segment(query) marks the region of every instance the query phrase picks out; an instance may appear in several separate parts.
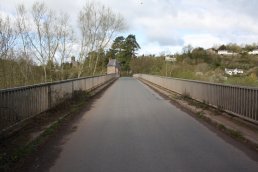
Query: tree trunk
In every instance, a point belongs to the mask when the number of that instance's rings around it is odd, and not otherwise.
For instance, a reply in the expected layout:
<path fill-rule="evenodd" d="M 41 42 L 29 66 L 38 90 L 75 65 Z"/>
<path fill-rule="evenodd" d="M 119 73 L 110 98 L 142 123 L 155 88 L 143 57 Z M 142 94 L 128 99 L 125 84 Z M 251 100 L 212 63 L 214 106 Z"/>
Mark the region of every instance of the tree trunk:
<path fill-rule="evenodd" d="M 99 53 L 97 53 L 97 57 L 94 68 L 93 75 L 94 77 L 96 70 L 99 58 Z"/>
<path fill-rule="evenodd" d="M 45 65 L 43 65 L 44 73 L 44 78 L 46 84 L 47 81 L 47 70 Z"/>

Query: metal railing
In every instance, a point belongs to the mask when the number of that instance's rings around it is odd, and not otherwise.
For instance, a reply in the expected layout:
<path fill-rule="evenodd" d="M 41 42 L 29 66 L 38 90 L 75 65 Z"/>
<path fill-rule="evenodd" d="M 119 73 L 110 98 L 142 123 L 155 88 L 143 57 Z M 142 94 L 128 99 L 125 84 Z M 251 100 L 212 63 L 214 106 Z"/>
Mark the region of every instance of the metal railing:
<path fill-rule="evenodd" d="M 182 79 L 167 77 L 158 76 L 142 74 L 135 74 L 134 76 L 145 80 L 160 86 L 171 91 L 178 93 L 182 95 L 186 95 L 198 101 L 205 103 L 242 118 L 255 123 L 258 124 L 258 88 L 231 85 L 219 84 L 212 83 L 199 81 Z"/>
<path fill-rule="evenodd" d="M 81 78 L 42 84 L 22 87 L 7 89 L 0 90 L 0 131 L 3 131 L 9 128 L 18 123 L 34 116 L 50 109 L 61 103 L 67 99 L 71 98 L 75 91 L 89 91 L 102 84 L 116 77 L 115 73 L 108 75 L 104 75 L 91 77 L 87 77 Z"/>

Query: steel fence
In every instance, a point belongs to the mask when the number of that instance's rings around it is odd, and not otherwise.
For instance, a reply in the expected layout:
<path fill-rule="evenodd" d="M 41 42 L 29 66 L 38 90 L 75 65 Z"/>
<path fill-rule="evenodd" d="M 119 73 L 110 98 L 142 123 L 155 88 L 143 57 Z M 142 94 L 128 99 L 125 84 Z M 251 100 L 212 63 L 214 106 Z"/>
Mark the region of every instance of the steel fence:
<path fill-rule="evenodd" d="M 7 89 L 0 90 L 0 131 L 3 131 L 12 126 L 20 122 L 43 112 L 48 110 L 53 107 L 61 103 L 65 100 L 71 98 L 75 91 L 89 91 L 102 84 L 116 77 L 115 73 L 108 75 L 104 75 L 92 77 L 87 77 L 56 82 L 22 87 Z"/>
<path fill-rule="evenodd" d="M 171 91 L 178 93 L 182 95 L 186 95 L 196 100 L 210 105 L 232 114 L 252 122 L 258 124 L 258 88 L 231 85 L 219 84 L 212 83 L 199 81 L 182 79 L 143 74 L 136 74 L 133 76 L 143 79 L 160 86 Z"/>

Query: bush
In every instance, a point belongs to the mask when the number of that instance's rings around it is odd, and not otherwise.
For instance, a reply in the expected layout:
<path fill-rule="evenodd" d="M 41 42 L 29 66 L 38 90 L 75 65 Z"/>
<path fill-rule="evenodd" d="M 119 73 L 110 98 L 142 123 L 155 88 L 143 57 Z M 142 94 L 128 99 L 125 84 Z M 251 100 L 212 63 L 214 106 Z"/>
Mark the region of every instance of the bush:
<path fill-rule="evenodd" d="M 255 73 L 253 73 L 249 76 L 245 76 L 239 77 L 240 76 L 234 77 L 227 78 L 229 79 L 224 82 L 227 84 L 237 85 L 250 86 L 258 86 L 258 84 L 257 77 Z"/>

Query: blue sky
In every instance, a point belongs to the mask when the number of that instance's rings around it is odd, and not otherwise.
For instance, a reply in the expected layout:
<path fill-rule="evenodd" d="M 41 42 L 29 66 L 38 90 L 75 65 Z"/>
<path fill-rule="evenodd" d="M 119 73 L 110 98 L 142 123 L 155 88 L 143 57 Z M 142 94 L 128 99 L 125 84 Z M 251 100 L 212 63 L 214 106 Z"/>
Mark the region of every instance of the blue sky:
<path fill-rule="evenodd" d="M 258 9 L 258 0 L 170 0 L 99 0 L 99 2 L 111 8 L 114 12 L 119 13 L 124 17 L 128 26 L 128 30 L 121 34 L 125 36 L 130 33 L 135 35 L 141 47 L 139 54 L 153 54 L 181 52 L 182 47 L 189 44 L 195 47 L 200 46 L 206 48 L 221 44 L 233 43 L 244 44 L 253 42 L 258 43 Z M 84 0 L 41 0 L 46 3 L 48 7 L 57 10 L 61 10 L 69 13 L 73 25 L 76 27 L 76 23 L 78 12 L 86 1 Z M 0 0 L 0 13 L 15 14 L 15 6 L 19 3 L 23 2 L 26 6 L 30 7 L 35 0 Z"/>

